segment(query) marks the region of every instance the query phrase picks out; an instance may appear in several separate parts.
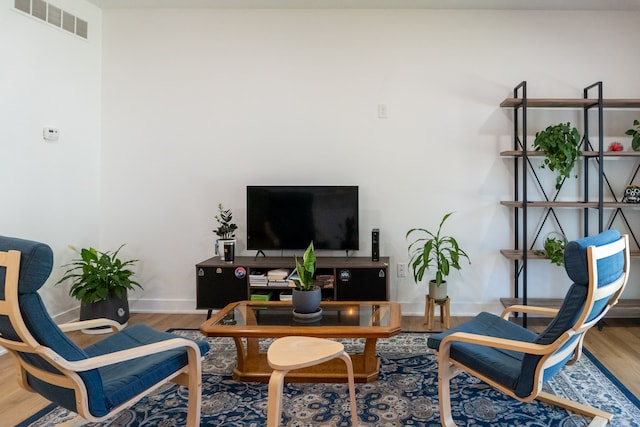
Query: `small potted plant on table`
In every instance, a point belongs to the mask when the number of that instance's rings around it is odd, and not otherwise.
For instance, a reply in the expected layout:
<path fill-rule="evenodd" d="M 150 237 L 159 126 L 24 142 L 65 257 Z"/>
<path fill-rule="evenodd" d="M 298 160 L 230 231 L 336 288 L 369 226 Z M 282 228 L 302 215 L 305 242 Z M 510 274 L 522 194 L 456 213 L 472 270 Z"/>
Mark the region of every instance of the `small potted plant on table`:
<path fill-rule="evenodd" d="M 295 259 L 297 278 L 294 279 L 295 287 L 293 291 L 292 301 L 294 309 L 294 315 L 307 315 L 320 314 L 321 292 L 321 288 L 314 283 L 314 278 L 316 266 L 316 259 L 313 242 L 311 242 L 304 253 L 302 263 L 298 261 L 297 256 Z"/>
<path fill-rule="evenodd" d="M 224 209 L 223 204 L 219 202 L 218 207 L 218 212 L 215 216 L 215 220 L 219 223 L 218 228 L 214 230 L 219 239 L 216 240 L 215 245 L 215 254 L 220 256 L 221 259 L 229 261 L 233 261 L 235 250 L 236 239 L 235 238 L 235 232 L 238 227 L 233 221 L 233 216 L 230 209 Z M 226 259 L 225 256 L 225 251 L 226 253 Z"/>

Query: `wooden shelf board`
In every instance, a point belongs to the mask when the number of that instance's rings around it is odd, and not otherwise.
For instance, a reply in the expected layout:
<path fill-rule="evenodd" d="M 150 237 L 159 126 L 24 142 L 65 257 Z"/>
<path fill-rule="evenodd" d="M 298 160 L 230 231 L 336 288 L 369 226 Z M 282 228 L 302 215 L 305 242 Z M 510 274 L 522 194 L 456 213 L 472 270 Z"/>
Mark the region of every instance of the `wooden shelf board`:
<path fill-rule="evenodd" d="M 534 208 L 598 208 L 598 202 L 596 201 L 591 202 L 571 201 L 532 201 L 527 203 L 527 207 Z M 612 202 L 603 202 L 603 208 L 608 209 L 625 209 L 640 210 L 640 203 Z M 523 208 L 523 201 L 501 201 L 500 204 L 507 207 L 514 208 Z"/>
<path fill-rule="evenodd" d="M 634 318 L 640 316 L 640 299 L 621 299 L 616 306 L 612 307 L 606 317 L 611 318 Z M 527 305 L 554 308 L 559 308 L 562 303 L 563 299 L 547 298 L 527 298 Z M 514 305 L 522 304 L 522 298 L 501 298 L 500 300 L 503 306 L 506 307 Z"/>
<path fill-rule="evenodd" d="M 527 108 L 590 108 L 598 105 L 598 99 L 594 98 L 527 98 Z M 640 99 L 603 99 L 603 108 L 627 108 L 631 109 L 640 108 Z M 523 98 L 506 98 L 500 103 L 500 107 L 507 108 L 521 108 L 523 103 Z"/>
<path fill-rule="evenodd" d="M 536 208 L 598 208 L 598 202 L 590 202 L 568 201 L 532 201 L 527 203 L 527 207 Z M 515 208 L 523 208 L 523 201 L 501 201 L 500 204 L 504 206 Z M 627 203 L 622 205 L 628 205 Z"/>
<path fill-rule="evenodd" d="M 504 257 L 510 260 L 521 260 L 523 257 L 523 250 L 507 249 L 501 249 L 500 252 Z M 527 250 L 527 258 L 530 259 L 549 259 L 544 256 L 536 255 L 533 250 Z M 630 257 L 633 259 L 640 259 L 640 251 L 630 251 Z"/>
<path fill-rule="evenodd" d="M 640 157 L 640 151 L 621 151 L 615 152 L 611 151 L 603 152 L 603 156 L 612 158 L 617 157 Z M 522 157 L 523 155 L 522 150 L 506 150 L 499 153 L 501 157 Z M 526 152 L 528 157 L 544 157 L 544 152 L 537 150 L 527 150 Z M 582 151 L 582 156 L 591 158 L 598 157 L 599 153 L 598 151 Z"/>

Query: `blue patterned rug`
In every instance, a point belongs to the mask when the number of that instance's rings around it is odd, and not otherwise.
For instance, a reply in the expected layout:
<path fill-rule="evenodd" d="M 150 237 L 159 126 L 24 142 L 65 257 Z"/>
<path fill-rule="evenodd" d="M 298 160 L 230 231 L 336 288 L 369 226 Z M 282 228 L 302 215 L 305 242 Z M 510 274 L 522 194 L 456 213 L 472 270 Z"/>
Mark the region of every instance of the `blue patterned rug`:
<path fill-rule="evenodd" d="M 381 372 L 379 381 L 356 385 L 356 392 L 360 425 L 381 427 L 412 426 L 440 426 L 437 391 L 437 360 L 426 344 L 426 333 L 403 333 L 395 337 L 378 341 L 377 351 L 381 358 Z M 235 382 L 230 374 L 235 365 L 235 346 L 230 338 L 210 338 L 211 348 L 203 364 L 203 381 L 202 426 L 257 427 L 266 425 L 267 384 Z M 538 402 L 522 403 L 508 397 L 474 378 L 463 373 L 454 379 L 451 386 L 453 415 L 459 426 L 587 426 L 589 421 L 583 417 Z M 615 414 L 612 426 L 640 426 L 640 402 L 591 355 L 586 351 L 586 356 L 572 366 L 568 366 L 547 383 L 546 391 L 574 400 L 584 402 Z M 286 384 L 283 408 L 283 425 L 325 427 L 350 425 L 347 384 Z M 172 427 L 183 426 L 186 418 L 186 389 L 169 383 L 108 422 L 87 425 L 94 426 L 149 426 Z M 54 426 L 71 417 L 68 411 L 51 405 L 19 425 L 19 427 Z M 363 340 L 343 340 L 347 351 L 361 351 L 364 345 Z M 202 338 L 197 330 L 174 330 L 183 335 Z M 267 339 L 260 343 L 265 350 L 269 343 Z"/>

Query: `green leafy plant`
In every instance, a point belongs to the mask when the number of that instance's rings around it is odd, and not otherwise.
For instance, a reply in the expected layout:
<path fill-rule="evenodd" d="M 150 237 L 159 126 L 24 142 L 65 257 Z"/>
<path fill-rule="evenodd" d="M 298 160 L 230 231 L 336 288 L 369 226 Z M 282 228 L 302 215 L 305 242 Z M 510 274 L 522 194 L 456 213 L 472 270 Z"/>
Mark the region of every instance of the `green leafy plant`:
<path fill-rule="evenodd" d="M 415 282 L 418 283 L 422 281 L 425 271 L 435 266 L 436 271 L 435 282 L 438 287 L 450 272 L 451 268 L 461 270 L 460 260 L 465 257 L 470 264 L 470 259 L 464 250 L 461 249 L 457 241 L 454 237 L 442 235 L 442 228 L 444 223 L 453 212 L 445 214 L 441 221 L 436 234 L 430 231 L 422 228 L 414 228 L 409 230 L 406 234 L 407 240 L 411 234 L 416 233 L 421 235 L 409 245 L 410 264 L 412 269 Z"/>
<path fill-rule="evenodd" d="M 566 239 L 559 237 L 547 237 L 544 242 L 544 250 L 535 250 L 534 253 L 535 255 L 548 257 L 552 263 L 559 266 L 562 266 L 564 262 L 564 252 L 566 244 Z"/>
<path fill-rule="evenodd" d="M 537 132 L 535 138 L 533 145 L 535 150 L 542 150 L 545 154 L 545 161 L 539 166 L 542 168 L 547 167 L 552 171 L 557 171 L 556 183 L 555 188 L 559 190 L 561 188 L 563 180 L 570 177 L 576 161 L 581 155 L 580 144 L 581 138 L 576 128 L 567 122 L 547 127 L 545 130 Z"/>
<path fill-rule="evenodd" d="M 72 285 L 69 291 L 69 295 L 78 299 L 84 305 L 90 304 L 107 299 L 111 295 L 121 298 L 125 297 L 128 291 L 137 287 L 142 289 L 142 285 L 131 279 L 134 273 L 129 268 L 139 260 L 120 261 L 118 254 L 124 245 L 123 243 L 115 252 L 101 252 L 92 247 L 88 248 L 82 248 L 80 252 L 80 258 L 74 260 L 70 263 L 62 266 L 66 269 L 64 275 L 56 284 L 60 284 L 68 279 L 72 279 Z"/>
<path fill-rule="evenodd" d="M 310 243 L 303 255 L 303 261 L 301 265 L 296 256 L 295 260 L 296 270 L 298 278 L 294 280 L 296 289 L 306 291 L 312 290 L 314 287 L 314 278 L 316 266 L 316 259 L 313 242 Z"/>
<path fill-rule="evenodd" d="M 636 119 L 635 121 L 634 119 L 633 125 L 636 126 L 636 129 L 629 129 L 624 133 L 627 135 L 632 136 L 632 149 L 636 151 L 640 149 L 640 121 Z"/>
<path fill-rule="evenodd" d="M 225 210 L 221 202 L 218 205 L 218 214 L 215 215 L 215 219 L 219 224 L 218 228 L 214 232 L 222 239 L 231 239 L 235 237 L 235 230 L 238 228 L 236 224 L 232 222 L 232 214 L 231 210 L 227 209 Z"/>

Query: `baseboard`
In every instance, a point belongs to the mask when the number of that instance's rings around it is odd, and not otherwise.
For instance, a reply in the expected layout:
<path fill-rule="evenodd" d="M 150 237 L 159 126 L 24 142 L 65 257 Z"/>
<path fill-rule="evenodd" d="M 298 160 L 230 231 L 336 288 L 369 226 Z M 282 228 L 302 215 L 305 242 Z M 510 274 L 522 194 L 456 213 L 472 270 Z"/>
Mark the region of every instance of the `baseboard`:
<path fill-rule="evenodd" d="M 206 314 L 208 310 L 196 309 L 195 306 L 195 300 L 178 300 L 156 299 L 138 299 L 134 300 L 129 300 L 129 307 L 131 312 L 144 313 L 159 313 L 182 314 Z"/>

